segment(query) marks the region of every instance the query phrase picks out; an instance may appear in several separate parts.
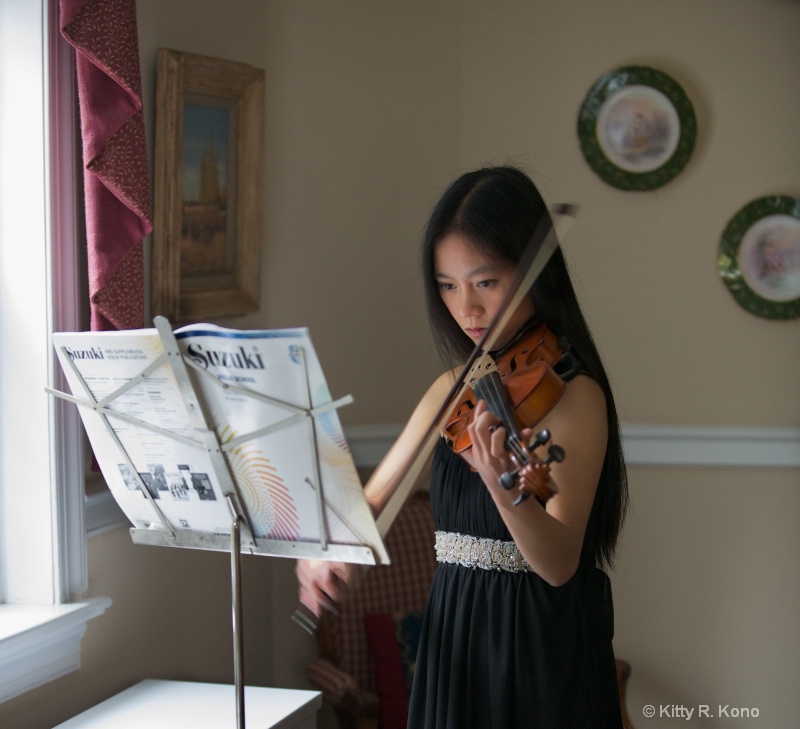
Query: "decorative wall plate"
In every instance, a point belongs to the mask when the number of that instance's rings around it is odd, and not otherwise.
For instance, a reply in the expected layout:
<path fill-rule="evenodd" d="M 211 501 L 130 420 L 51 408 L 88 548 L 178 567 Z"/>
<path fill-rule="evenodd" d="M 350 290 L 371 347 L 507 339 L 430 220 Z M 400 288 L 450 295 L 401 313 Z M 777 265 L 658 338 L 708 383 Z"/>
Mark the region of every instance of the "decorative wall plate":
<path fill-rule="evenodd" d="M 719 245 L 718 268 L 723 281 L 738 303 L 749 312 L 768 319 L 793 319 L 800 316 L 800 198 L 785 196 L 770 196 L 754 200 L 739 211 L 728 223 Z"/>
<path fill-rule="evenodd" d="M 597 81 L 587 95 L 581 107 L 578 119 L 578 134 L 582 151 L 591 168 L 608 184 L 624 190 L 650 190 L 666 184 L 682 170 L 694 149 L 696 134 L 696 118 L 692 104 L 679 84 L 669 76 L 657 70 L 642 66 L 627 66 L 607 74 Z"/>

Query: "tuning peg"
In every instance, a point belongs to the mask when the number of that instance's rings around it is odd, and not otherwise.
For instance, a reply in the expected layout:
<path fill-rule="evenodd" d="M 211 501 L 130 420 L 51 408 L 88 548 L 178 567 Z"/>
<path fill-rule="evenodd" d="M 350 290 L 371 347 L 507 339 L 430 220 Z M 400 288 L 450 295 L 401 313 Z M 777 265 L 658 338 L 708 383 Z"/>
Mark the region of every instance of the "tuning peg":
<path fill-rule="evenodd" d="M 504 472 L 499 478 L 499 482 L 502 488 L 506 490 L 509 490 L 515 487 L 516 482 L 516 478 L 519 472 L 519 469 L 515 469 L 512 471 Z"/>
<path fill-rule="evenodd" d="M 537 432 L 527 447 L 531 453 L 551 440 L 551 432 L 547 429 L 543 429 Z M 499 478 L 500 484 L 506 491 L 514 488 L 519 471 L 519 467 L 511 471 L 503 473 Z M 554 447 L 560 454 L 560 458 L 557 454 L 548 456 L 549 460 L 544 461 L 544 463 L 549 463 L 553 461 L 560 462 L 564 457 L 564 450 L 557 446 L 553 446 L 548 453 L 551 453 Z"/>
<path fill-rule="evenodd" d="M 565 450 L 560 446 L 554 444 L 548 450 L 548 454 L 546 458 L 542 460 L 542 464 L 547 465 L 554 462 L 559 463 L 565 459 L 566 455 Z M 510 490 L 515 487 L 520 468 L 517 468 L 511 471 L 505 472 L 499 477 L 499 482 L 502 488 L 506 490 Z M 546 443 L 550 438 L 550 434 L 545 430 L 537 434 L 537 439 L 541 436 L 543 437 L 542 444 Z M 514 503 L 516 505 L 526 498 L 525 494 L 520 496 Z"/>
<path fill-rule="evenodd" d="M 541 462 L 544 464 L 548 464 L 554 462 L 561 463 L 565 458 L 566 454 L 564 449 L 560 446 L 553 444 L 548 450 L 548 456 Z"/>
<path fill-rule="evenodd" d="M 551 432 L 547 429 L 543 429 L 537 433 L 532 441 L 528 445 L 529 450 L 534 450 L 543 445 L 549 441 L 551 437 Z"/>

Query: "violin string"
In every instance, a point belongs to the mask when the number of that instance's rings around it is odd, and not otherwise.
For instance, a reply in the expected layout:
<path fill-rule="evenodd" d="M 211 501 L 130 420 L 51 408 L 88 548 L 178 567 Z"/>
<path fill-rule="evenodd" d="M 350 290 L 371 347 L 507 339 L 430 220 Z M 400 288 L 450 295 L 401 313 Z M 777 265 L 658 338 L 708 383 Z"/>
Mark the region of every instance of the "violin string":
<path fill-rule="evenodd" d="M 481 378 L 473 388 L 476 394 L 486 400 L 490 410 L 500 419 L 507 431 L 506 446 L 513 452 L 517 459 L 524 463 L 525 459 L 519 432 L 500 377 L 497 372 L 492 372 Z"/>

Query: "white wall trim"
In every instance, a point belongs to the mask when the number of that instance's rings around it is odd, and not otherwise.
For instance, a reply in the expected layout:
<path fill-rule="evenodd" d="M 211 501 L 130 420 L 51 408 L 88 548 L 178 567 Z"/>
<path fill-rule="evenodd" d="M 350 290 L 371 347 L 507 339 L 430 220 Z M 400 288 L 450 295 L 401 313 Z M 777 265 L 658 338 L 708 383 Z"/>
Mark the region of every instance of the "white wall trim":
<path fill-rule="evenodd" d="M 89 619 L 102 614 L 112 602 L 106 598 L 82 599 L 87 587 L 82 472 L 78 456 L 80 449 L 79 417 L 74 407 L 65 407 L 44 393 L 45 384 L 63 389 L 47 332 L 75 328 L 79 310 L 75 288 L 75 232 L 76 228 L 73 64 L 69 46 L 62 42 L 57 22 L 57 0 L 2 0 L 0 6 L 0 152 L 4 162 L 0 183 L 3 211 L 14 213 L 0 216 L 0 270 L 15 272 L 3 278 L 0 314 L 3 420 L 0 437 L 0 597 L 6 604 L 0 605 L 0 703 L 80 667 L 80 643 Z M 38 444 L 40 457 L 32 459 L 22 444 Z"/>
<path fill-rule="evenodd" d="M 399 435 L 402 429 L 401 425 L 384 424 L 385 425 L 354 426 L 345 429 L 345 434 L 357 467 L 375 468 Z"/>
<path fill-rule="evenodd" d="M 800 428 L 710 426 L 623 424 L 622 431 L 624 452 L 628 465 L 785 468 L 800 468 Z M 346 433 L 357 467 L 375 467 L 402 430 L 400 425 L 375 425 L 346 428 Z"/>
<path fill-rule="evenodd" d="M 622 426 L 624 454 L 628 465 L 648 466 L 800 468 L 800 428 L 749 427 L 626 424 Z M 383 424 L 367 426 L 354 426 L 346 429 L 346 434 L 356 466 L 368 469 L 376 466 L 399 435 L 403 426 Z M 84 519 L 87 536 L 91 537 L 116 528 L 130 526 L 128 519 L 117 504 L 110 492 L 106 490 L 86 498 Z"/>
<path fill-rule="evenodd" d="M 800 428 L 709 426 L 627 424 L 622 427 L 624 449 L 627 463 L 632 465 L 697 466 L 728 467 L 793 468 L 800 467 Z"/>

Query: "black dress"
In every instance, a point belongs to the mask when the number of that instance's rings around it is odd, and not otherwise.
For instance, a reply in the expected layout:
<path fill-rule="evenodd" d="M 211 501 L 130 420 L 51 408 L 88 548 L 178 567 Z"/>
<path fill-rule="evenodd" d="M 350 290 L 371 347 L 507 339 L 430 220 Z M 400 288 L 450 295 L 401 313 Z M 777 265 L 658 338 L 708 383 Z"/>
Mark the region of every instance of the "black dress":
<path fill-rule="evenodd" d="M 433 582 L 421 635 L 409 712 L 408 729 L 620 729 L 620 708 L 612 644 L 613 628 L 610 582 L 591 557 L 585 554 L 575 575 L 563 586 L 552 587 L 533 572 L 513 572 L 439 563 Z M 479 475 L 472 472 L 462 458 L 452 453 L 443 441 L 437 446 L 432 469 L 431 502 L 438 530 L 507 541 L 512 539 Z M 586 544 L 590 544 L 596 518 L 592 513 L 587 530 Z"/>

